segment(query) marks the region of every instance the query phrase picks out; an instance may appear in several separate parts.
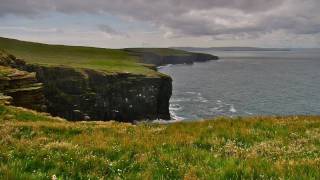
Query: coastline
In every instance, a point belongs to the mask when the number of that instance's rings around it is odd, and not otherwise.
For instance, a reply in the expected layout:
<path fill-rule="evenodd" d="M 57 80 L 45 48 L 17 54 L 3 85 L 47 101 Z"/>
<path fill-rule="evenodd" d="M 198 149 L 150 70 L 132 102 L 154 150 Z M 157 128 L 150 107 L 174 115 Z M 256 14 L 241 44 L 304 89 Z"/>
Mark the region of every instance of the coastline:
<path fill-rule="evenodd" d="M 0 47 L 9 52 L 15 53 L 14 55 L 4 54 L 1 58 L 1 65 L 8 66 L 30 72 L 35 72 L 39 82 L 43 84 L 43 95 L 46 99 L 47 112 L 55 116 L 59 116 L 73 121 L 86 120 L 90 121 L 97 120 L 116 120 L 122 122 L 132 122 L 138 120 L 151 120 L 158 119 L 171 120 L 169 110 L 169 102 L 172 92 L 172 78 L 157 71 L 156 67 L 167 64 L 169 62 L 175 64 L 200 62 L 219 59 L 217 57 L 209 54 L 193 53 L 183 51 L 164 48 L 144 48 L 116 50 L 83 47 L 79 47 L 52 45 L 28 42 L 4 38 L 0 38 L 3 42 Z M 52 57 L 52 50 L 62 51 Z M 94 62 L 85 56 L 98 58 Z M 70 65 L 64 65 L 65 61 L 71 61 Z M 31 49 L 26 52 L 19 49 Z"/>

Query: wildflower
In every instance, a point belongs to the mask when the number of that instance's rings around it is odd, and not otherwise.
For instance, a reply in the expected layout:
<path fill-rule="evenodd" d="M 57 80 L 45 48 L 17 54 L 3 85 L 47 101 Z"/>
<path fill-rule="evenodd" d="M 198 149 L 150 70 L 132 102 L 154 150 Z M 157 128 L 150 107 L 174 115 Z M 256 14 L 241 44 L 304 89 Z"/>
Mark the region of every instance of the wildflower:
<path fill-rule="evenodd" d="M 52 175 L 52 176 L 51 180 L 57 180 L 57 179 L 56 175 Z"/>

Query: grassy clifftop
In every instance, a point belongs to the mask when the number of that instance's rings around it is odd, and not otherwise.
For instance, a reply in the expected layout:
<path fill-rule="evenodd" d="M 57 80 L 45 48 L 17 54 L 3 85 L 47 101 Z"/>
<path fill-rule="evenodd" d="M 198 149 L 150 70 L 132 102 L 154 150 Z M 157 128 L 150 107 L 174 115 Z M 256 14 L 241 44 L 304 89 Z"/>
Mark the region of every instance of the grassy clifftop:
<path fill-rule="evenodd" d="M 58 65 L 62 65 L 81 68 L 88 68 L 106 71 L 109 72 L 121 72 L 140 73 L 144 74 L 153 73 L 153 71 L 137 63 L 138 58 L 133 56 L 122 50 L 85 47 L 75 46 L 53 45 L 44 44 L 14 40 L 15 39 L 0 38 L 0 48 L 14 55 L 19 58 L 23 59 L 29 63 L 34 63 L 44 65 L 54 66 Z"/>
<path fill-rule="evenodd" d="M 57 45 L 53 45 L 30 42 L 22 41 L 0 37 L 0 48 L 17 57 L 25 60 L 26 62 L 31 63 L 52 66 L 61 66 L 61 65 L 79 68 L 86 68 L 105 71 L 111 73 L 119 73 L 117 72 L 149 75 L 156 75 L 160 74 L 142 64 L 142 59 L 136 53 L 132 53 L 132 51 L 139 53 L 153 53 L 160 56 L 182 56 L 180 55 L 189 56 L 193 54 L 185 51 L 163 48 L 151 48 L 147 49 L 143 48 L 130 49 L 131 53 L 126 49 L 111 49 L 88 47 Z"/>
<path fill-rule="evenodd" d="M 214 121 L 206 121 L 165 125 L 147 124 L 135 125 L 111 122 L 72 123 L 28 110 L 0 105 L 0 179 L 49 179 L 53 176 L 63 179 L 93 179 L 106 178 L 115 179 L 119 178 L 138 179 L 236 179 L 244 178 L 249 179 L 320 179 L 319 169 L 320 165 L 320 117 L 257 117 L 238 119 L 219 118 Z"/>

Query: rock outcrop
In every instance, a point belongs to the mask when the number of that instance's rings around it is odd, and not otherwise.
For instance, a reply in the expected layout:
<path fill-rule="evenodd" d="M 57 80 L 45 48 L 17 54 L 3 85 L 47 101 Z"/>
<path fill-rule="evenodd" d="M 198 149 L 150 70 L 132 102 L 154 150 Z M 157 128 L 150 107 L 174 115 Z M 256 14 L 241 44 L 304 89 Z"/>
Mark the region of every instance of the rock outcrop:
<path fill-rule="evenodd" d="M 172 88 L 172 81 L 170 77 L 159 73 L 159 76 L 149 76 L 121 73 L 113 74 L 109 74 L 100 71 L 88 69 L 80 69 L 60 66 L 58 67 L 53 67 L 29 64 L 12 56 L 2 60 L 0 64 L 9 66 L 30 72 L 35 72 L 37 78 L 43 85 L 43 90 L 46 100 L 47 112 L 55 116 L 59 116 L 71 120 L 113 120 L 131 122 L 135 120 L 161 119 L 170 120 L 169 105 L 169 100 L 171 96 Z"/>
<path fill-rule="evenodd" d="M 9 103 L 15 106 L 25 107 L 31 109 L 40 111 L 44 111 L 46 110 L 44 94 L 43 93 L 43 87 L 41 83 L 38 83 L 36 78 L 35 73 L 30 73 L 14 69 L 8 67 L 0 66 L 0 103 L 10 104 Z"/>

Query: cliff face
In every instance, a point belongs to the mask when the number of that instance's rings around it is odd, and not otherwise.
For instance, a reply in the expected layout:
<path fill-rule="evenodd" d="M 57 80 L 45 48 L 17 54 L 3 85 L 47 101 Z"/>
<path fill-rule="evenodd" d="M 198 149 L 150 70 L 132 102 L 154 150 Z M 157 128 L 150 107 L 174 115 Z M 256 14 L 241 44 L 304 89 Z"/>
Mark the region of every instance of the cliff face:
<path fill-rule="evenodd" d="M 42 84 L 38 83 L 34 73 L 30 73 L 23 71 L 2 66 L 0 66 L 0 101 L 3 103 L 9 103 L 16 106 L 24 107 L 40 111 L 46 111 L 45 101 Z"/>
<path fill-rule="evenodd" d="M 215 60 L 215 58 L 210 55 L 202 54 L 195 54 L 188 56 L 161 56 L 154 54 L 148 53 L 142 55 L 143 61 L 143 62 L 157 65 L 158 66 L 164 65 L 167 64 L 192 64 L 195 62 L 203 62 L 211 60 Z"/>
<path fill-rule="evenodd" d="M 51 67 L 27 64 L 24 61 L 12 58 L 2 62 L 3 65 L 7 65 L 30 72 L 35 72 L 37 78 L 44 86 L 43 91 L 47 101 L 47 111 L 53 115 L 63 117 L 70 120 L 112 120 L 132 122 L 134 120 L 161 119 L 170 119 L 169 106 L 169 100 L 171 96 L 172 87 L 171 78 L 167 76 L 163 75 L 149 77 L 144 75 L 124 74 L 108 74 L 99 71 L 86 69 L 79 69 L 64 67 Z"/>

